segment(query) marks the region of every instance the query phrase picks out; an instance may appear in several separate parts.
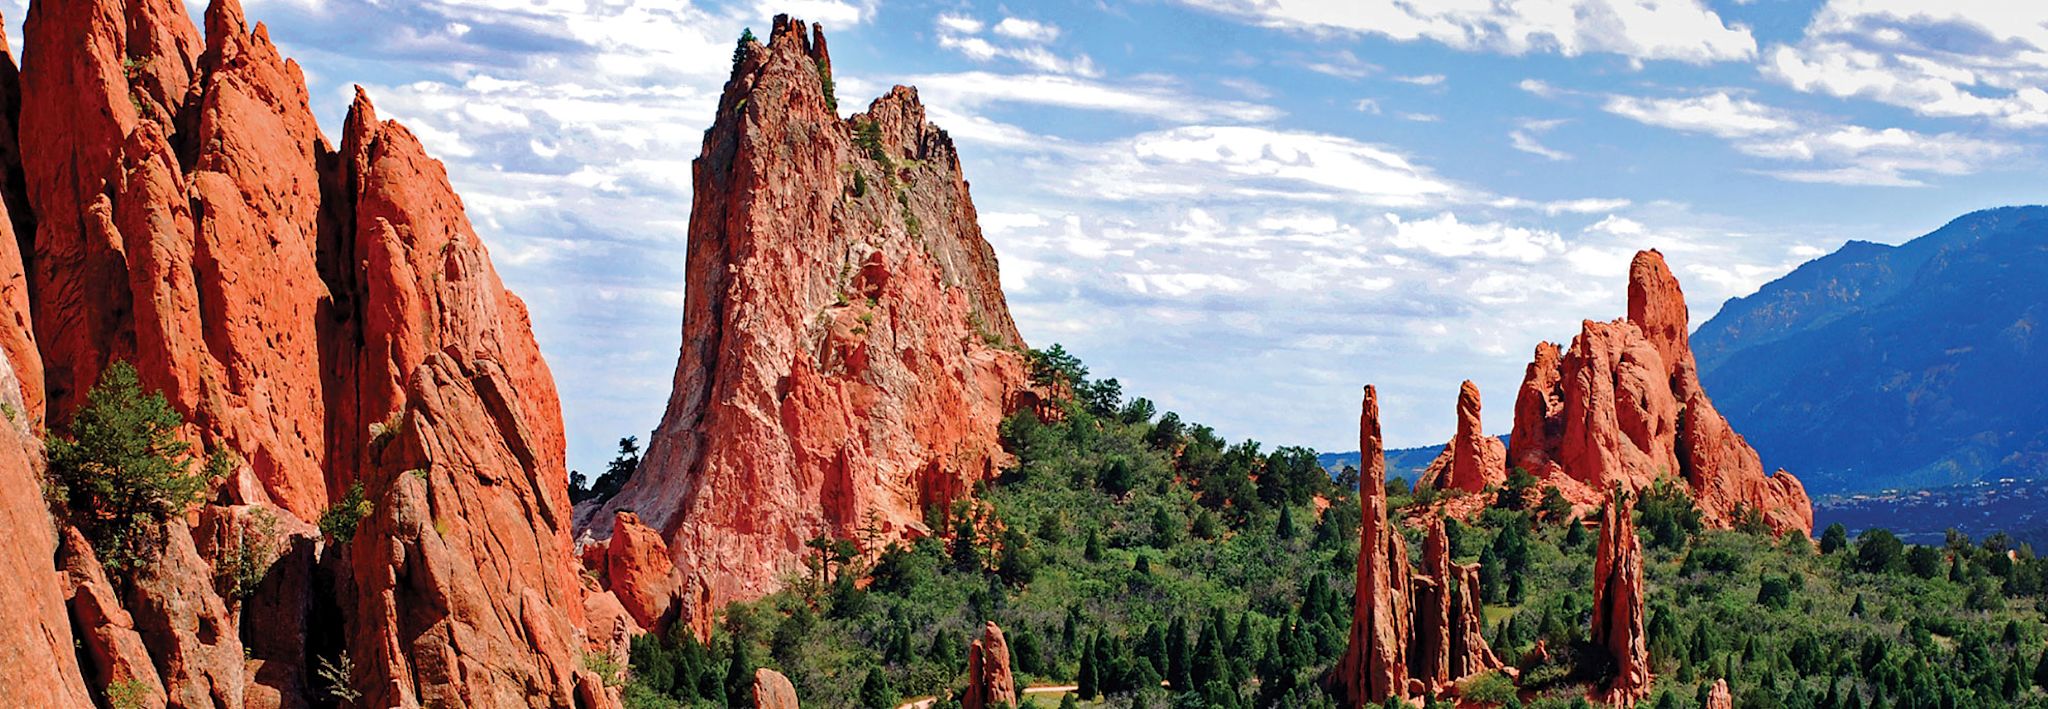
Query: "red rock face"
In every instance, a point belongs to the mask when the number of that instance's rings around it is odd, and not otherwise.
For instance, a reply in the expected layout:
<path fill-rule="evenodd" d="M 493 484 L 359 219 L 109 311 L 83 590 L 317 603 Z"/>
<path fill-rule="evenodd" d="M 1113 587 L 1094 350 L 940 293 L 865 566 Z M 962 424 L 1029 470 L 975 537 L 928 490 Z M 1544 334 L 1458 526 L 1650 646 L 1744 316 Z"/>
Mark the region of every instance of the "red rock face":
<path fill-rule="evenodd" d="M 1706 705 L 1706 709 L 1733 709 L 1733 703 L 1730 689 L 1725 679 L 1718 679 L 1710 691 Z"/>
<path fill-rule="evenodd" d="M 683 622 L 703 641 L 708 641 L 712 627 L 708 590 L 700 580 L 685 577 L 673 564 L 667 545 L 658 532 L 641 523 L 637 516 L 629 512 L 617 512 L 614 517 L 611 537 L 601 545 L 603 559 L 599 574 L 605 588 L 612 594 L 638 627 L 662 633 L 673 623 Z"/>
<path fill-rule="evenodd" d="M 990 709 L 1015 705 L 1018 694 L 1012 671 L 1010 654 L 1003 631 L 994 622 L 987 622 L 981 637 L 970 642 L 968 650 L 968 685 L 961 703 L 964 709 Z"/>
<path fill-rule="evenodd" d="M 47 514 L 31 447 L 35 443 L 20 430 L 26 420 L 0 427 L 0 541 L 0 636 L 0 678 L 0 705 L 24 707 L 90 706 L 74 648 L 72 628 L 67 611 L 64 578 L 50 566 L 57 553 L 58 538 Z M 22 392 L 10 370 L 0 366 L 0 400 L 22 413 Z"/>
<path fill-rule="evenodd" d="M 1812 533 L 1812 504 L 1798 480 L 1789 474 L 1766 475 L 1754 450 L 1732 431 L 1699 384 L 1687 338 L 1687 311 L 1679 285 L 1656 251 L 1639 252 L 1631 268 L 1628 318 L 1605 323 L 1586 321 L 1567 351 L 1546 342 L 1538 347 L 1519 394 L 1508 460 L 1555 486 L 1582 510 L 1597 506 L 1607 489 L 1616 485 L 1632 493 L 1663 479 L 1682 479 L 1691 490 L 1709 526 L 1731 527 L 1751 510 L 1778 532 Z"/>
<path fill-rule="evenodd" d="M 1417 483 L 1441 490 L 1459 490 L 1476 493 L 1505 481 L 1507 450 L 1501 439 L 1484 435 L 1481 419 L 1481 403 L 1479 389 L 1468 379 L 1462 384 L 1457 406 L 1457 427 L 1455 436 L 1438 458 L 1432 462 Z"/>
<path fill-rule="evenodd" d="M 793 686 L 787 678 L 778 672 L 765 668 L 760 668 L 755 671 L 755 679 L 753 687 L 754 709 L 799 709 L 799 703 Z"/>
<path fill-rule="evenodd" d="M 1362 514 L 1353 625 L 1347 651 L 1332 672 L 1331 685 L 1350 705 L 1381 702 L 1392 695 L 1408 696 L 1409 589 L 1410 573 L 1405 541 L 1388 519 L 1384 486 L 1367 484 L 1360 487 Z M 1365 387 L 1360 424 L 1362 480 L 1385 480 L 1385 462 L 1375 387 Z"/>
<path fill-rule="evenodd" d="M 1457 580 L 1451 594 L 1451 610 L 1449 635 L 1449 675 L 1454 682 L 1474 675 L 1497 670 L 1515 674 L 1497 656 L 1484 636 L 1485 626 L 1482 605 L 1478 595 L 1480 565 L 1475 564 L 1453 564 L 1451 568 Z"/>
<path fill-rule="evenodd" d="M 1000 454 L 996 427 L 1027 379 L 1021 344 L 1000 291 L 994 253 L 982 238 L 953 146 L 945 132 L 927 123 L 914 89 L 897 87 L 849 121 L 827 107 L 819 69 L 830 64 L 822 36 L 800 22 L 779 17 L 768 45 L 752 44 L 731 78 L 694 170 L 682 351 L 670 402 L 640 469 L 617 498 L 578 512 L 579 528 L 600 535 L 610 512 L 629 509 L 665 535 L 679 567 L 705 576 L 715 605 L 774 591 L 781 573 L 800 564 L 806 540 L 823 535 L 849 539 L 871 522 L 891 538 L 925 534 L 924 512 L 947 504 L 993 473 Z"/>
<path fill-rule="evenodd" d="M 360 94 L 334 150 L 316 128 L 298 66 L 280 57 L 261 25 L 249 30 L 236 0 L 216 0 L 206 12 L 206 41 L 174 0 L 35 2 L 25 30 L 30 59 L 15 84 L 11 63 L 0 66 L 0 209 L 0 325 L 6 368 L 30 379 L 0 387 L 11 416 L 0 436 L 0 569 L 23 568 L 0 583 L 8 645 L 37 666 L 6 675 L 48 679 L 0 692 L 46 692 L 9 705 L 78 705 L 112 681 L 139 682 L 153 707 L 304 706 L 311 702 L 308 662 L 349 654 L 366 705 L 612 706 L 614 693 L 576 694 L 595 679 L 578 667 L 586 592 L 574 574 L 558 400 L 521 302 L 502 287 L 442 168 L 401 125 L 380 121 Z M 10 462 L 6 436 L 46 421 L 61 430 L 107 363 L 125 359 L 188 420 L 186 435 L 209 453 L 230 452 L 240 464 L 204 506 L 166 526 L 163 559 L 116 585 L 75 531 L 61 534 L 36 497 L 29 460 Z M 349 546 L 320 541 L 312 523 L 351 483 L 361 483 L 375 507 Z M 259 528 L 282 529 L 254 559 L 263 580 L 255 596 L 235 598 L 221 576 Z"/>
<path fill-rule="evenodd" d="M 1412 636 L 1408 653 L 1411 666 L 1411 676 L 1433 694 L 1448 687 L 1452 679 L 1450 672 L 1451 577 L 1448 540 L 1441 517 L 1429 516 L 1424 521 L 1425 537 L 1421 572 L 1412 578 L 1413 610 Z"/>
<path fill-rule="evenodd" d="M 1590 637 L 1612 655 L 1617 671 L 1598 699 L 1619 706 L 1631 706 L 1649 695 L 1651 675 L 1645 628 L 1646 618 L 1643 579 L 1643 555 L 1630 509 L 1630 498 L 1617 490 L 1611 495 L 1603 513 L 1594 574 L 1594 602 Z"/>

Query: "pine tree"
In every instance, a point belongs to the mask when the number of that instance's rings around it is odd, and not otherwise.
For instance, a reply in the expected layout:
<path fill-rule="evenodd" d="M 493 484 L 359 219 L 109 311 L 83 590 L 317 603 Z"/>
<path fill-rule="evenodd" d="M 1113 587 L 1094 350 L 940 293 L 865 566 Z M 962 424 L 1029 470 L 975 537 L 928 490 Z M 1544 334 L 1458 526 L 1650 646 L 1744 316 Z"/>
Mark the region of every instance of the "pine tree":
<path fill-rule="evenodd" d="M 875 668 L 870 670 L 860 689 L 860 700 L 863 706 L 878 709 L 891 709 L 897 705 L 899 698 L 881 668 Z"/>
<path fill-rule="evenodd" d="M 1099 690 L 1100 680 L 1095 640 L 1085 640 L 1083 644 L 1078 671 L 1077 683 L 1078 687 L 1077 692 L 1083 699 L 1092 700 L 1099 696 Z"/>
<path fill-rule="evenodd" d="M 726 701 L 731 706 L 746 706 L 752 704 L 753 669 L 746 642 L 737 637 L 732 640 L 732 649 L 723 687 Z"/>
<path fill-rule="evenodd" d="M 1193 681 L 1190 666 L 1190 649 L 1185 617 L 1176 616 L 1170 624 L 1166 636 L 1168 655 L 1167 679 L 1175 690 L 1181 692 L 1193 691 L 1196 686 Z"/>

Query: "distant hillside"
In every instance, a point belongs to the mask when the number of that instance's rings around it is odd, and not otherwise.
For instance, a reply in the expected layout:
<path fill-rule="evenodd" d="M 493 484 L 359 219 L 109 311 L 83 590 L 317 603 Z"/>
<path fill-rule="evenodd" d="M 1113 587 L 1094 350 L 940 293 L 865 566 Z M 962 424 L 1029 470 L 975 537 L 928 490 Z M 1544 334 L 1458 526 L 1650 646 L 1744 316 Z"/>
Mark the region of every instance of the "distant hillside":
<path fill-rule="evenodd" d="M 1412 482 L 1418 478 L 1422 472 L 1444 449 L 1444 444 L 1430 446 L 1386 450 L 1385 455 L 1387 461 L 1389 478 L 1400 477 Z M 1360 461 L 1360 451 L 1318 454 L 1318 462 L 1334 475 L 1345 466 L 1358 466 Z M 1499 436 L 1505 442 L 1508 436 Z"/>
<path fill-rule="evenodd" d="M 1899 247 L 1855 241 L 1763 287 L 1758 293 L 1730 301 L 1691 338 L 1703 378 L 1720 409 L 1759 451 L 1765 464 L 1792 470 L 1817 494 L 1958 484 L 2001 477 L 2048 477 L 2048 456 L 2048 319 L 2048 207 L 2010 207 L 1972 213 Z"/>

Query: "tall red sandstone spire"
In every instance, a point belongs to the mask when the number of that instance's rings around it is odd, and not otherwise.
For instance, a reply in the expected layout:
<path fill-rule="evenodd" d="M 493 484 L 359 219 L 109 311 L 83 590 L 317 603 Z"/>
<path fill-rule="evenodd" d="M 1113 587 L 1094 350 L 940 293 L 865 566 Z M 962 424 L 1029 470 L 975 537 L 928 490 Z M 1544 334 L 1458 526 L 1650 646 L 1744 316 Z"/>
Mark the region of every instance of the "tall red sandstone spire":
<path fill-rule="evenodd" d="M 1693 493 L 1708 525 L 1728 528 L 1748 509 L 1757 512 L 1775 531 L 1811 533 L 1812 505 L 1799 480 L 1788 473 L 1766 475 L 1757 455 L 1714 408 L 1698 380 L 1687 336 L 1687 311 L 1681 289 L 1658 251 L 1643 251 L 1631 263 L 1627 318 L 1608 322 L 1585 321 L 1568 350 L 1546 342 L 1538 347 L 1518 396 L 1507 464 L 1527 469 L 1583 508 L 1599 505 L 1605 490 L 1617 484 L 1632 493 L 1663 479 L 1683 480 Z"/>
<path fill-rule="evenodd" d="M 1361 463 L 1360 479 L 1361 521 L 1354 614 L 1349 644 L 1330 681 L 1333 687 L 1351 707 L 1383 701 L 1390 696 L 1407 696 L 1409 692 L 1407 645 L 1410 640 L 1409 592 L 1410 570 L 1405 540 L 1388 518 L 1384 484 L 1386 469 L 1375 387 L 1369 385 L 1364 388 L 1360 423 Z"/>
<path fill-rule="evenodd" d="M 834 112 L 820 76 L 830 66 L 822 31 L 780 16 L 768 42 L 744 47 L 697 160 L 689 235 L 682 351 L 669 404 L 638 473 L 610 503 L 579 510 L 579 526 L 601 536 L 613 510 L 629 509 L 666 535 L 679 567 L 705 576 L 716 604 L 773 591 L 782 572 L 799 564 L 806 540 L 823 535 L 849 539 L 872 520 L 890 537 L 923 533 L 926 510 L 943 508 L 994 472 L 1000 452 L 996 428 L 1027 376 L 1021 343 L 1001 294 L 993 249 L 983 240 L 953 144 L 945 132 L 929 123 L 913 89 L 897 87 L 848 120 Z"/>
<path fill-rule="evenodd" d="M 985 623 L 981 637 L 971 641 L 968 650 L 968 684 L 961 702 L 963 709 L 990 709 L 1009 706 L 1016 701 L 1017 689 L 1012 672 L 1010 652 L 1003 632 L 993 621 Z"/>
<path fill-rule="evenodd" d="M 1616 489 L 1611 495 L 1603 512 L 1593 580 L 1594 601 L 1590 637 L 1609 652 L 1615 663 L 1615 674 L 1599 697 L 1601 701 L 1620 706 L 1631 706 L 1649 694 L 1651 677 L 1645 628 L 1646 618 L 1643 579 L 1643 554 L 1630 509 L 1630 496 Z"/>
<path fill-rule="evenodd" d="M 1468 380 L 1462 383 L 1457 403 L 1457 426 L 1455 435 L 1442 452 L 1425 470 L 1417 484 L 1441 490 L 1459 490 L 1476 493 L 1504 482 L 1507 472 L 1507 446 L 1498 438 L 1485 435 L 1482 424 L 1480 392 L 1474 383 Z"/>

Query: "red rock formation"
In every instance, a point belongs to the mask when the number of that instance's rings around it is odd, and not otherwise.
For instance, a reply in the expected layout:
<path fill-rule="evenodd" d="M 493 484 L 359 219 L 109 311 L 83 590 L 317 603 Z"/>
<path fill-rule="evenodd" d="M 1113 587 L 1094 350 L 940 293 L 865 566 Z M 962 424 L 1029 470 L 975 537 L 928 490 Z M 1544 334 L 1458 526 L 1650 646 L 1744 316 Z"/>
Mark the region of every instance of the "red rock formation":
<path fill-rule="evenodd" d="M 611 536 L 601 547 L 604 555 L 601 576 L 605 588 L 614 595 L 639 628 L 664 633 L 671 623 L 682 621 L 703 641 L 708 640 L 711 629 L 711 609 L 704 584 L 693 578 L 687 578 L 673 565 L 667 545 L 657 532 L 641 523 L 637 515 L 624 511 L 615 513 Z"/>
<path fill-rule="evenodd" d="M 1480 565 L 1474 564 L 1453 564 L 1456 583 L 1451 592 L 1451 609 L 1449 634 L 1449 675 L 1453 682 L 1485 672 L 1499 670 L 1514 674 L 1497 656 L 1484 636 L 1485 626 L 1482 604 L 1478 596 Z"/>
<path fill-rule="evenodd" d="M 778 672 L 767 668 L 760 668 L 755 671 L 755 678 L 753 689 L 754 709 L 799 709 L 799 702 L 793 686 L 787 678 Z"/>
<path fill-rule="evenodd" d="M 401 125 L 379 121 L 360 94 L 334 151 L 316 129 L 300 69 L 280 56 L 261 25 L 249 30 L 236 0 L 213 0 L 204 41 L 175 0 L 79 0 L 31 7 L 18 103 L 10 65 L 0 67 L 0 209 L 0 312 L 0 347 L 9 368 L 35 380 L 1 387 L 13 428 L 68 420 L 107 362 L 125 359 L 190 422 L 184 433 L 210 453 L 231 452 L 241 464 L 187 524 L 169 523 L 162 560 L 112 584 L 75 532 L 62 547 L 39 502 L 14 493 L 34 473 L 13 470 L 0 439 L 0 524 L 28 565 L 62 563 L 64 586 L 0 584 L 30 654 L 53 629 L 50 600 L 65 599 L 82 664 L 70 661 L 70 637 L 44 665 L 50 697 L 85 697 L 90 686 L 133 680 L 148 690 L 147 704 L 182 707 L 306 705 L 308 659 L 349 652 L 368 705 L 581 706 L 616 704 L 617 696 L 575 696 L 593 678 L 577 669 L 585 594 L 574 573 L 558 399 L 520 301 L 501 286 L 442 169 Z M 335 494 L 360 481 L 376 508 L 347 547 L 319 550 L 311 526 Z M 251 556 L 263 580 L 256 598 L 234 599 L 219 578 L 261 516 L 274 514 L 286 530 L 276 547 Z"/>
<path fill-rule="evenodd" d="M 1443 519 L 1432 515 L 1421 519 L 1426 533 L 1421 571 L 1412 578 L 1413 611 L 1412 634 L 1407 652 L 1414 684 L 1430 696 L 1442 696 L 1452 691 L 1457 683 L 1471 676 L 1504 667 L 1483 636 L 1484 624 L 1481 604 L 1476 596 L 1479 565 L 1453 563 Z"/>
<path fill-rule="evenodd" d="M 1462 383 L 1457 405 L 1457 432 L 1442 452 L 1428 467 L 1418 480 L 1418 485 L 1425 485 L 1440 490 L 1459 490 L 1476 493 L 1505 481 L 1507 470 L 1507 446 L 1498 438 L 1485 435 L 1482 427 L 1480 394 L 1476 385 L 1469 380 Z"/>
<path fill-rule="evenodd" d="M 1391 696 L 1409 694 L 1408 664 L 1410 572 L 1405 540 L 1389 519 L 1383 485 L 1361 485 L 1360 494 L 1362 514 L 1353 624 L 1347 651 L 1332 672 L 1331 687 L 1352 706 L 1381 702 Z M 1375 387 L 1364 388 L 1360 428 L 1362 481 L 1384 480 L 1386 471 Z"/>
<path fill-rule="evenodd" d="M 1812 506 L 1801 484 L 1790 474 L 1765 475 L 1756 454 L 1713 407 L 1698 380 L 1686 332 L 1687 312 L 1681 290 L 1657 251 L 1639 252 L 1630 271 L 1628 318 L 1604 323 L 1586 321 L 1568 351 L 1543 342 L 1529 366 L 1517 402 L 1515 427 L 1507 460 L 1555 486 L 1582 509 L 1598 505 L 1605 490 L 1617 485 L 1633 493 L 1663 478 L 1683 479 L 1693 492 L 1708 525 L 1731 527 L 1746 510 L 1755 510 L 1776 531 L 1811 533 Z"/>
<path fill-rule="evenodd" d="M 822 535 L 851 538 L 872 519 L 889 537 L 924 534 L 924 511 L 943 507 L 994 473 L 1000 450 L 996 427 L 1026 380 L 1026 359 L 1000 290 L 993 251 L 981 236 L 956 153 L 947 133 L 929 124 L 913 89 L 897 87 L 848 121 L 828 107 L 819 69 L 830 64 L 822 33 L 778 17 L 768 45 L 749 44 L 726 90 L 695 166 L 682 351 L 667 412 L 651 438 L 644 463 L 621 493 L 603 506 L 578 511 L 579 528 L 603 535 L 601 520 L 612 511 L 630 508 L 667 537 L 679 567 L 705 575 L 714 604 L 773 591 L 782 572 L 799 566 L 806 540 Z"/>
<path fill-rule="evenodd" d="M 986 622 L 981 637 L 970 642 L 968 650 L 968 685 L 961 701 L 963 709 L 990 709 L 1015 705 L 1017 699 L 1017 689 L 1012 672 L 1010 652 L 1003 632 L 994 622 Z"/>
<path fill-rule="evenodd" d="M 21 430 L 28 422 L 24 418 L 0 427 L 0 543 L 0 605 L 0 649 L 0 697 L 0 706 L 33 707 L 91 706 L 74 648 L 71 623 L 67 613 L 64 577 L 50 566 L 58 547 L 57 533 L 45 511 L 38 469 L 31 452 L 32 440 Z M 0 400 L 17 412 L 25 411 L 22 392 L 7 361 L 0 359 Z M 11 326 L 0 322 L 0 332 Z"/>
<path fill-rule="evenodd" d="M 1632 518 L 1629 495 L 1617 490 L 1611 494 L 1603 512 L 1594 573 L 1594 603 L 1592 613 L 1591 638 L 1609 652 L 1615 664 L 1615 674 L 1598 698 L 1615 706 L 1631 707 L 1649 694 L 1651 677 L 1645 627 L 1646 619 L 1643 578 L 1643 554 Z"/>
<path fill-rule="evenodd" d="M 1422 684 L 1426 692 L 1434 694 L 1448 687 L 1451 683 L 1449 638 L 1451 621 L 1450 574 L 1450 550 L 1442 519 L 1433 515 L 1424 518 L 1425 537 L 1422 566 L 1412 580 L 1412 607 L 1414 615 L 1411 627 L 1412 635 L 1408 649 L 1411 677 Z"/>
<path fill-rule="evenodd" d="M 1709 694 L 1705 709 L 1733 709 L 1733 703 L 1730 689 L 1725 679 L 1717 679 Z"/>

